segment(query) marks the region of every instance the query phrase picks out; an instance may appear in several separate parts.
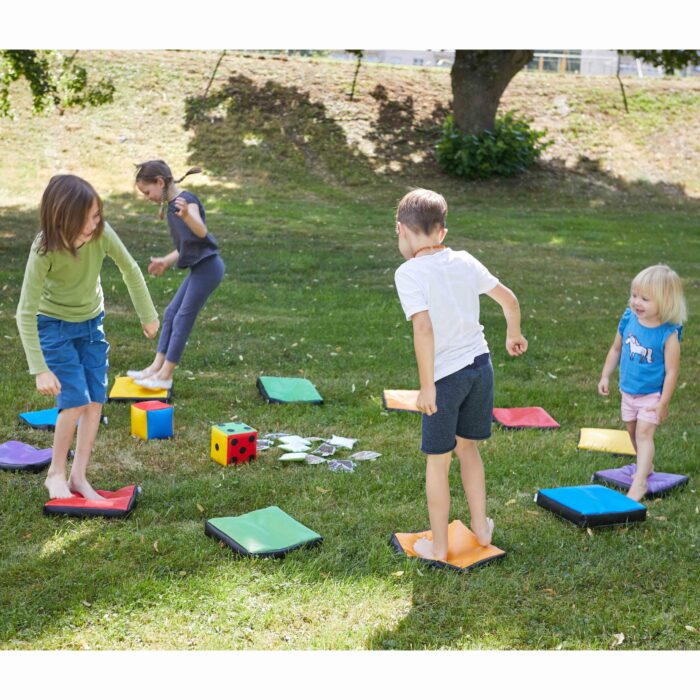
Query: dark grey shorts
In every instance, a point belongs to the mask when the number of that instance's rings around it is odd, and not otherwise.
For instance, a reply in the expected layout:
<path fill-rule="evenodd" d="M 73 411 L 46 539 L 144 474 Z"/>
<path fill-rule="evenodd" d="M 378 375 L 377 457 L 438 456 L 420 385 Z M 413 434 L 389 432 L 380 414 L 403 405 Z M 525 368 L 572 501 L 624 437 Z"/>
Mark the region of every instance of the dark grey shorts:
<path fill-rule="evenodd" d="M 422 441 L 421 450 L 427 454 L 443 454 L 451 451 L 457 446 L 456 437 L 473 440 L 484 440 L 491 436 L 494 392 L 494 381 L 493 368 L 488 352 L 475 358 L 473 363 L 435 382 L 437 412 L 431 416 L 422 415 Z"/>

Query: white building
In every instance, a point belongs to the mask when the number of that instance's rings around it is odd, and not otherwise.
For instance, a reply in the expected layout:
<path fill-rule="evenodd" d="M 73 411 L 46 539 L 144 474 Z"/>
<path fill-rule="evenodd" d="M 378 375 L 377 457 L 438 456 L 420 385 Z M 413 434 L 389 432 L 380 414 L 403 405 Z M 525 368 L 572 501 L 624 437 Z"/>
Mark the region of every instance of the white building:
<path fill-rule="evenodd" d="M 381 63 L 393 65 L 408 65 L 426 67 L 451 67 L 454 59 L 454 50 L 364 50 L 363 61 Z M 344 51 L 330 51 L 329 57 L 335 59 L 345 59 L 356 60 L 355 56 Z"/>

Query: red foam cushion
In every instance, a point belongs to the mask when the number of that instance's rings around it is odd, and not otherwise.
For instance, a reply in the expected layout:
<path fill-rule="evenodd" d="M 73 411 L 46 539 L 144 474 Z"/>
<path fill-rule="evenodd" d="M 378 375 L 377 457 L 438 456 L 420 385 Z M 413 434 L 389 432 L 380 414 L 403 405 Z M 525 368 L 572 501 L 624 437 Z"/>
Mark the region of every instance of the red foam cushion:
<path fill-rule="evenodd" d="M 72 498 L 61 498 L 49 500 L 44 506 L 44 513 L 88 514 L 112 515 L 116 516 L 128 513 L 134 506 L 137 486 L 133 484 L 114 491 L 97 490 L 97 493 L 103 496 L 106 500 L 92 500 L 82 497 L 79 493 Z"/>
<path fill-rule="evenodd" d="M 173 407 L 170 404 L 164 403 L 158 400 L 150 400 L 148 401 L 144 401 L 132 404 L 134 407 L 145 411 L 153 410 L 170 409 Z"/>
<path fill-rule="evenodd" d="M 542 407 L 524 407 L 522 408 L 494 408 L 493 413 L 494 419 L 506 427 L 519 428 L 559 428 L 560 424 L 553 419 Z"/>

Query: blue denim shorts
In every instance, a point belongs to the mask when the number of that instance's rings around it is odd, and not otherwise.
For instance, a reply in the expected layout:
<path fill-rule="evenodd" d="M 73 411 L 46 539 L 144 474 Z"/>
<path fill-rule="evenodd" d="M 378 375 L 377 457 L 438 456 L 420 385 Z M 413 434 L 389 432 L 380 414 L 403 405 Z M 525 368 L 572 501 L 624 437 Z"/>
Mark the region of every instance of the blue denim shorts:
<path fill-rule="evenodd" d="M 421 450 L 427 454 L 442 454 L 453 451 L 457 444 L 456 437 L 472 440 L 484 440 L 491 436 L 494 394 L 494 379 L 493 368 L 489 354 L 486 353 L 475 358 L 473 363 L 435 382 L 437 412 L 430 416 L 422 415 L 422 439 Z"/>
<path fill-rule="evenodd" d="M 45 361 L 50 370 L 56 375 L 61 385 L 61 390 L 57 397 L 57 405 L 59 409 L 73 408 L 83 406 L 92 402 L 105 403 L 107 398 L 109 344 L 106 340 L 103 328 L 104 311 L 94 318 L 83 322 L 71 322 L 40 314 L 36 315 L 40 344 Z"/>

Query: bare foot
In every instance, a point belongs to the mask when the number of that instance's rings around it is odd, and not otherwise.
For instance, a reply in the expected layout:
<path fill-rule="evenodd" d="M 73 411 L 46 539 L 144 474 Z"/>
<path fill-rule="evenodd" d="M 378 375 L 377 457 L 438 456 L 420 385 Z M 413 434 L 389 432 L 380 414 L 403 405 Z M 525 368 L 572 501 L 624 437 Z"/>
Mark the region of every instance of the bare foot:
<path fill-rule="evenodd" d="M 484 524 L 480 527 L 476 527 L 472 522 L 470 528 L 476 537 L 480 546 L 488 546 L 491 542 L 494 529 L 494 523 L 492 519 L 487 517 Z"/>
<path fill-rule="evenodd" d="M 421 558 L 431 560 L 446 560 L 447 555 L 446 551 L 441 557 L 434 550 L 432 541 L 425 538 L 421 538 L 414 543 L 413 548 L 414 552 Z"/>
<path fill-rule="evenodd" d="M 73 497 L 64 475 L 60 474 L 52 474 L 49 472 L 45 480 L 44 484 L 48 490 L 50 499 L 69 498 Z"/>
<path fill-rule="evenodd" d="M 86 480 L 78 481 L 71 478 L 68 483 L 68 485 L 73 492 L 78 493 L 84 498 L 90 500 L 105 500 L 104 497 L 97 493 Z"/>
<path fill-rule="evenodd" d="M 642 484 L 638 483 L 635 479 L 630 487 L 627 496 L 633 500 L 639 502 L 643 499 L 646 494 L 648 487 L 646 481 Z"/>

